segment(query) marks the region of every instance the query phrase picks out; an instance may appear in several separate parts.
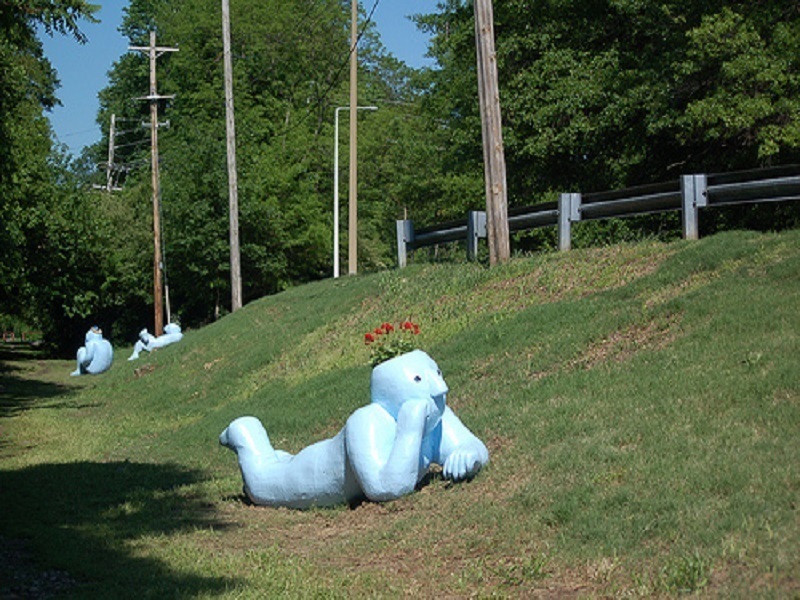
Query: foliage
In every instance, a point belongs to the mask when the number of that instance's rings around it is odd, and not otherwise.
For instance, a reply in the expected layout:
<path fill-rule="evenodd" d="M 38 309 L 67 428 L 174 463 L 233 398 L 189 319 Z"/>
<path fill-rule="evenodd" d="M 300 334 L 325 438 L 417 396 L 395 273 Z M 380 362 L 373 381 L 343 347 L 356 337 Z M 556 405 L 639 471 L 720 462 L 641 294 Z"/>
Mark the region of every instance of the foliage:
<path fill-rule="evenodd" d="M 60 306 L 54 311 L 49 310 L 48 301 L 41 298 L 50 292 L 42 287 L 70 287 L 75 283 L 72 277 L 81 275 L 69 264 L 75 257 L 69 240 L 63 239 L 56 223 L 70 218 L 70 212 L 61 212 L 67 206 L 59 206 L 67 193 L 59 189 L 63 166 L 57 155 L 51 155 L 50 126 L 43 113 L 57 104 L 55 92 L 59 82 L 50 63 L 43 55 L 41 43 L 37 36 L 37 27 L 50 35 L 55 33 L 71 35 L 79 42 L 86 41 L 78 26 L 81 20 L 92 20 L 97 7 L 82 0 L 35 2 L 13 0 L 0 4 L 0 236 L 4 242 L 0 246 L 0 312 L 15 315 L 34 326 L 56 325 L 47 321 L 61 310 Z M 80 221 L 83 214 L 74 216 Z"/>
<path fill-rule="evenodd" d="M 707 3 L 682 0 L 602 1 L 562 0 L 509 0 L 495 3 L 495 29 L 510 201 L 513 206 L 535 204 L 554 191 L 592 192 L 663 181 L 684 173 L 726 171 L 795 162 L 800 158 L 800 93 L 800 15 L 796 3 L 782 0 L 757 4 L 729 0 Z M 472 3 L 455 0 L 439 3 L 439 12 L 419 20 L 434 36 L 431 50 L 442 69 L 433 74 L 427 104 L 436 108 L 453 141 L 447 148 L 448 157 L 458 159 L 462 170 L 480 172 L 480 131 L 477 111 Z"/>

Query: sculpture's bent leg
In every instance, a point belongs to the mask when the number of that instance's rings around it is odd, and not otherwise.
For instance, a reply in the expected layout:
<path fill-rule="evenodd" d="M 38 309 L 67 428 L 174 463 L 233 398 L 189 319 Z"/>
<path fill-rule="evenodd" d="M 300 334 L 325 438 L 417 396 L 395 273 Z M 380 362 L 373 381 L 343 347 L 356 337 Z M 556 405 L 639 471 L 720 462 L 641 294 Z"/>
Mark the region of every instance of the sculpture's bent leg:
<path fill-rule="evenodd" d="M 135 343 L 133 351 L 131 355 L 127 360 L 132 361 L 138 359 L 141 351 L 145 349 L 145 346 L 141 340 L 140 340 Z"/>
<path fill-rule="evenodd" d="M 71 376 L 79 376 L 85 373 L 85 365 L 88 361 L 87 360 L 87 351 L 85 347 L 80 347 L 77 353 L 77 366 L 76 370 L 71 373 Z"/>

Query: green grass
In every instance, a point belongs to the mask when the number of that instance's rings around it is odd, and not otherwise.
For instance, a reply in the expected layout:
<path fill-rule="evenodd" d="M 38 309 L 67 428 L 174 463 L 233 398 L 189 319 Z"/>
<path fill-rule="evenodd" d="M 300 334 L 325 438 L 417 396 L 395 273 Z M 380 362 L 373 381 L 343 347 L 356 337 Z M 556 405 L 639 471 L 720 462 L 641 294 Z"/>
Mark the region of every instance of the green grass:
<path fill-rule="evenodd" d="M 54 591 L 81 598 L 445 596 L 667 596 L 691 593 L 728 597 L 798 597 L 800 587 L 800 231 L 779 234 L 727 233 L 692 243 L 643 243 L 520 258 L 492 270 L 478 265 L 431 265 L 309 284 L 253 303 L 207 328 L 187 332 L 182 342 L 128 363 L 129 348 L 118 348 L 113 368 L 102 376 L 69 378 L 73 363 L 3 353 L 0 373 L 0 537 L 25 550 L 0 563 L 0 596 L 23 590 L 43 572 L 66 573 L 70 583 Z M 436 475 L 416 493 L 388 504 L 300 512 L 249 506 L 240 498 L 241 480 L 233 454 L 217 445 L 217 436 L 231 419 L 248 413 L 261 417 L 275 445 L 292 452 L 338 431 L 351 411 L 369 401 L 369 365 L 362 334 L 383 322 L 409 318 L 423 325 L 419 344 L 440 363 L 451 390 L 447 401 L 489 448 L 492 462 L 472 482 L 452 486 Z"/>

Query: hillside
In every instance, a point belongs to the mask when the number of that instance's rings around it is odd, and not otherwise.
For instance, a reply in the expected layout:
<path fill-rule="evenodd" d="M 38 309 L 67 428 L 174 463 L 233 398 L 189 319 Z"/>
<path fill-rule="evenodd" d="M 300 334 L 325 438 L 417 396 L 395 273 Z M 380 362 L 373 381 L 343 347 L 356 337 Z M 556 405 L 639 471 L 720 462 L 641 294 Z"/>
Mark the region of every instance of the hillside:
<path fill-rule="evenodd" d="M 477 265 L 430 265 L 309 284 L 256 302 L 210 326 L 187 332 L 182 342 L 128 363 L 131 347 L 117 349 L 113 368 L 102 376 L 69 378 L 72 362 L 5 359 L 0 372 L 0 535 L 6 548 L 0 571 L 0 596 L 30 591 L 32 586 L 85 598 L 212 597 L 497 596 L 575 596 L 670 595 L 691 591 L 729 597 L 783 597 L 800 594 L 800 530 L 797 512 L 800 478 L 800 230 L 780 234 L 726 233 L 695 242 L 645 243 L 518 258 L 493 270 Z M 249 413 L 262 419 L 276 447 L 292 452 L 338 431 L 353 410 L 369 401 L 369 369 L 364 334 L 381 323 L 409 318 L 420 324 L 419 345 L 437 360 L 449 385 L 448 404 L 489 447 L 491 464 L 469 483 L 451 485 L 435 474 L 418 492 L 394 502 L 300 512 L 251 506 L 244 502 L 234 455 L 217 444 L 217 436 L 232 419 Z"/>

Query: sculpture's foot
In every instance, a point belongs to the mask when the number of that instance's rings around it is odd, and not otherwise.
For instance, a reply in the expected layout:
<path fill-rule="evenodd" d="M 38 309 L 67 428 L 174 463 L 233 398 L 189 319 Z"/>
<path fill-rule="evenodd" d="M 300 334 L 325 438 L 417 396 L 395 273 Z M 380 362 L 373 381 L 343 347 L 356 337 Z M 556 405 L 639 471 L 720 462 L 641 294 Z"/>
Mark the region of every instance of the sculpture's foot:
<path fill-rule="evenodd" d="M 219 437 L 219 443 L 223 446 L 233 450 L 234 448 L 232 444 L 229 440 L 229 429 L 227 426 L 222 432 Z"/>
<path fill-rule="evenodd" d="M 70 375 L 73 376 L 78 376 L 82 375 L 80 369 L 76 369 L 78 370 L 72 372 Z"/>
<path fill-rule="evenodd" d="M 262 446 L 266 445 L 270 447 L 268 437 L 260 421 L 254 417 L 239 417 L 231 422 L 222 432 L 219 437 L 220 444 L 233 450 L 243 447 L 250 446 Z"/>
<path fill-rule="evenodd" d="M 257 455 L 268 461 L 279 460 L 278 456 L 270 443 L 267 433 L 258 419 L 249 416 L 235 419 L 219 436 L 219 443 L 237 453 L 243 451 Z"/>

